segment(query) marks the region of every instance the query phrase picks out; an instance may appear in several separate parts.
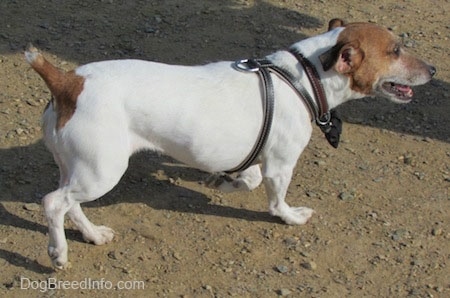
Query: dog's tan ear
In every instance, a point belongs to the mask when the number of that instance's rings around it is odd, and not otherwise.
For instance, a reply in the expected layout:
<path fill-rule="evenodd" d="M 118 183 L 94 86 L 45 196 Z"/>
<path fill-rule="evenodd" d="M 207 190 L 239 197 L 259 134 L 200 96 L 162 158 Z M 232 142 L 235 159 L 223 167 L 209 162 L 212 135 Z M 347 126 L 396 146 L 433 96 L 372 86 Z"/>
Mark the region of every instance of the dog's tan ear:
<path fill-rule="evenodd" d="M 342 19 L 336 18 L 332 19 L 331 19 L 328 24 L 328 31 L 330 31 L 334 29 L 339 27 L 343 27 L 345 26 L 345 22 Z"/>
<path fill-rule="evenodd" d="M 358 42 L 349 42 L 347 43 L 339 43 L 337 44 L 327 51 L 319 56 L 319 58 L 322 64 L 324 71 L 328 71 L 332 68 L 339 73 L 343 74 L 347 74 L 355 71 L 360 65 L 364 57 L 364 53 L 360 48 Z"/>

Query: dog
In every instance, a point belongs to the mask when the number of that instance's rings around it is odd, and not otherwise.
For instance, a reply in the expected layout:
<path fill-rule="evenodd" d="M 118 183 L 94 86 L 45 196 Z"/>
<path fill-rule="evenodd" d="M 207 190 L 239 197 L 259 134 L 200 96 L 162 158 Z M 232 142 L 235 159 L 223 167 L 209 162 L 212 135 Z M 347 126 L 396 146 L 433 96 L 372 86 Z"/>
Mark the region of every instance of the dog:
<path fill-rule="evenodd" d="M 37 49 L 31 46 L 25 52 L 25 58 L 34 70 L 42 77 L 52 94 L 52 99 L 43 113 L 43 138 L 60 170 L 59 188 L 44 196 L 42 202 L 49 229 L 48 253 L 55 268 L 68 269 L 68 246 L 64 231 L 64 218 L 66 213 L 82 234 L 84 239 L 97 245 L 105 244 L 113 239 L 114 231 L 106 226 L 97 226 L 90 222 L 81 209 L 80 204 L 95 200 L 109 191 L 117 184 L 127 168 L 130 155 L 141 150 L 151 150 L 164 153 L 189 166 L 211 173 L 221 173 L 238 165 L 251 151 L 257 141 L 264 113 L 261 101 L 263 92 L 260 78 L 256 75 L 233 68 L 233 62 L 225 61 L 198 66 L 180 66 L 137 60 L 115 60 L 89 63 L 68 72 L 61 71 L 47 61 Z M 294 43 L 291 48 L 302 54 L 316 68 L 330 110 L 349 100 L 370 96 L 381 96 L 398 103 L 410 102 L 413 95 L 411 87 L 429 82 L 436 71 L 435 67 L 409 54 L 394 34 L 384 27 L 369 23 L 345 23 L 337 19 L 330 21 L 328 32 Z M 273 83 L 274 103 L 273 122 L 266 143 L 251 166 L 233 176 L 213 175 L 208 184 L 225 192 L 252 190 L 263 182 L 267 192 L 270 214 L 279 217 L 287 224 L 305 224 L 314 212 L 308 207 L 290 207 L 285 201 L 286 192 L 299 156 L 308 144 L 313 128 L 311 115 L 306 105 L 287 82 L 275 74 L 269 74 Z M 266 57 L 272 64 L 289 72 L 310 94 L 315 93 L 304 68 L 290 51 L 280 50 Z"/>

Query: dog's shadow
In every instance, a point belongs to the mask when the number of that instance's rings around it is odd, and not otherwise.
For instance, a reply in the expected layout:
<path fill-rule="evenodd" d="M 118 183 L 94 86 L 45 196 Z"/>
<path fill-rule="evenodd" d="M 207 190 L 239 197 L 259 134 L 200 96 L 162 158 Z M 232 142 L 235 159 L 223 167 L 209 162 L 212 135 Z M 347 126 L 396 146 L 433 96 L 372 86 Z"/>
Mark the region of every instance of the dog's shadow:
<path fill-rule="evenodd" d="M 109 205 L 123 202 L 123 198 L 128 198 L 124 200 L 130 203 L 144 203 L 156 210 L 164 210 L 185 213 L 191 213 L 216 216 L 220 217 L 240 219 L 251 221 L 281 222 L 267 213 L 267 211 L 256 211 L 215 204 L 212 201 L 209 195 L 179 185 L 178 181 L 181 180 L 202 184 L 200 188 L 207 189 L 203 182 L 208 178 L 210 174 L 183 165 L 174 160 L 169 157 L 150 152 L 141 152 L 131 157 L 129 168 L 117 186 L 108 194 L 98 200 L 85 204 L 86 207 L 95 207 Z"/>
<path fill-rule="evenodd" d="M 121 202 L 136 203 L 144 203 L 157 210 L 166 210 L 187 213 L 195 213 L 256 221 L 263 221 L 278 222 L 265 212 L 253 211 L 213 204 L 208 196 L 200 192 L 183 187 L 173 182 L 180 179 L 188 181 L 197 181 L 201 184 L 210 174 L 180 164 L 166 156 L 151 152 L 140 152 L 131 157 L 128 169 L 118 184 L 108 193 L 96 200 L 82 205 L 83 207 L 92 208 L 116 204 Z M 47 151 L 42 140 L 32 145 L 24 147 L 18 147 L 4 150 L 0 148 L 0 157 L 8 159 L 10 164 L 2 170 L 0 177 L 1 185 L 4 190 L 0 197 L 0 224 L 7 226 L 14 226 L 20 228 L 34 230 L 41 233 L 46 233 L 47 228 L 43 225 L 23 219 L 16 215 L 12 214 L 1 203 L 9 201 L 18 201 L 24 204 L 31 203 L 39 203 L 44 194 L 57 189 L 58 169 L 52 158 L 51 154 Z M 159 173 L 165 178 L 158 178 Z M 17 163 L 12 166 L 14 159 Z M 17 184 L 21 185 L 19 190 Z M 34 159 L 39 156 L 39 160 Z"/>
<path fill-rule="evenodd" d="M 132 203 L 144 203 L 156 210 L 164 210 L 185 213 L 190 213 L 265 222 L 283 223 L 279 220 L 271 216 L 265 211 L 256 211 L 214 204 L 208 196 L 200 192 L 183 187 L 173 182 L 180 179 L 200 182 L 208 177 L 207 173 L 180 165 L 170 158 L 149 152 L 141 152 L 131 157 L 129 168 L 115 188 L 104 196 L 92 202 L 83 204 L 83 208 L 95 208 L 117 204 L 121 202 Z M 5 191 L 0 192 L 0 227 L 24 229 L 42 234 L 47 234 L 47 227 L 41 211 L 28 218 L 30 212 L 17 210 L 17 207 L 24 208 L 30 203 L 40 204 L 42 196 L 57 188 L 58 170 L 50 154 L 46 149 L 42 141 L 28 146 L 5 149 L 0 149 L 0 158 L 5 166 L 0 172 L 0 188 Z M 48 267 L 44 266 L 15 252 L 11 252 L 5 249 L 0 249 L 0 257 L 16 266 L 23 267 L 35 272 L 44 274 L 53 271 Z M 66 229 L 66 235 L 69 240 L 84 242 L 80 233 L 72 229 Z M 9 204 L 12 200 L 21 203 L 11 208 Z M 157 176 L 162 173 L 167 178 L 162 179 Z"/>

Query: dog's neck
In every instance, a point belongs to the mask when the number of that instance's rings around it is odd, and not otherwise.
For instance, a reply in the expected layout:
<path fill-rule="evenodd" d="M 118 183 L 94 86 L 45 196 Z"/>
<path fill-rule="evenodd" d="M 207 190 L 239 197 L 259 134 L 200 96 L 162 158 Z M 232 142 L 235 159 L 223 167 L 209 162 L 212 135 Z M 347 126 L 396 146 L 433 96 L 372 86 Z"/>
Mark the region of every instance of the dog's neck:
<path fill-rule="evenodd" d="M 335 45 L 339 34 L 344 28 L 338 28 L 320 35 L 303 40 L 292 45 L 291 48 L 296 50 L 304 55 L 304 57 L 311 61 L 316 68 L 320 76 L 326 95 L 330 110 L 349 100 L 363 97 L 363 95 L 353 91 L 349 88 L 350 80 L 345 76 L 339 74 L 332 69 L 325 72 L 319 59 L 319 55 L 325 52 Z M 301 82 L 312 96 L 313 91 L 306 74 L 302 66 L 295 57 L 289 51 L 280 51 L 268 56 L 273 63 L 288 70 L 293 74 L 298 77 Z"/>

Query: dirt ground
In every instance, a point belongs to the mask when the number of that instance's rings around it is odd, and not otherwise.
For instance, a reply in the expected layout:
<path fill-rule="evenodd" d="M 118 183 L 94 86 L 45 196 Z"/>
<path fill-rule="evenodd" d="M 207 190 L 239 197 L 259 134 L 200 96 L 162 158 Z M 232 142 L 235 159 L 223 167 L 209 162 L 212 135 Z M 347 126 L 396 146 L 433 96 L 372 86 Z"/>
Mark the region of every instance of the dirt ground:
<path fill-rule="evenodd" d="M 450 121 L 449 1 L 383 1 L 209 0 L 205 1 L 83 0 L 70 1 L 5 0 L 0 5 L 0 297 L 72 297 L 84 294 L 99 297 L 388 297 L 450 297 Z M 57 187 L 58 169 L 41 141 L 40 116 L 50 96 L 41 79 L 25 63 L 22 52 L 28 41 L 43 50 L 49 60 L 66 70 L 91 61 L 121 58 L 137 58 L 180 64 L 198 64 L 217 60 L 261 57 L 306 37 L 323 32 L 329 19 L 339 16 L 349 21 L 370 21 L 392 28 L 410 50 L 437 66 L 438 74 L 429 84 L 415 89 L 415 100 L 407 105 L 396 105 L 381 99 L 363 99 L 340 107 L 344 122 L 343 141 L 338 149 L 332 149 L 316 129 L 309 146 L 299 160 L 287 197 L 290 205 L 311 207 L 317 212 L 306 226 L 288 226 L 268 215 L 264 187 L 248 193 L 224 194 L 207 188 L 201 183 L 208 175 L 156 154 L 144 153 L 132 157 L 128 171 L 116 188 L 99 200 L 83 206 L 87 215 L 94 223 L 108 225 L 118 233 L 113 242 L 103 246 L 86 244 L 68 220 L 66 226 L 72 269 L 54 272 L 46 252 L 48 230 L 39 204 L 41 197 Z"/>

